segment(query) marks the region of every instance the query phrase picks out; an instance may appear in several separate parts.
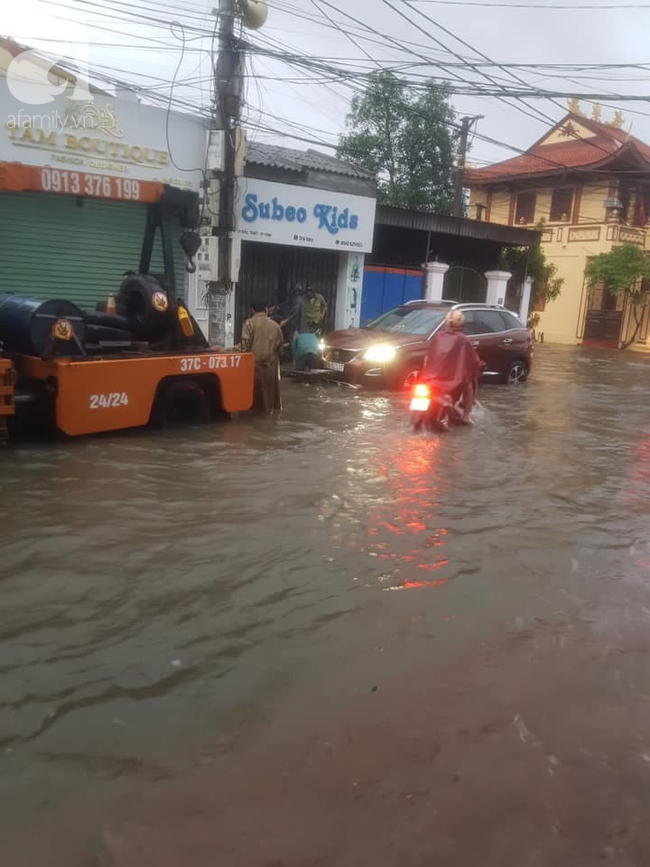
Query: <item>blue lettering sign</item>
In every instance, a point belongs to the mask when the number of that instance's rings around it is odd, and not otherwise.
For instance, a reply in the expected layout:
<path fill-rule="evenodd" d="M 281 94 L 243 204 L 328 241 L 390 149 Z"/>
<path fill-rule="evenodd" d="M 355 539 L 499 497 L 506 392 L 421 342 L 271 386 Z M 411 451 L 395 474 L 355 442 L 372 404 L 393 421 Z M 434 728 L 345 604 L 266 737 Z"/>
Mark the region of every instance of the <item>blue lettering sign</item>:
<path fill-rule="evenodd" d="M 257 194 L 250 193 L 245 196 L 245 205 L 242 211 L 242 219 L 247 222 L 252 222 L 256 221 L 258 217 L 257 200 Z"/>
<path fill-rule="evenodd" d="M 245 197 L 245 203 L 240 215 L 246 223 L 253 223 L 259 220 L 272 220 L 278 222 L 285 221 L 289 223 L 297 222 L 303 224 L 307 222 L 309 212 L 303 207 L 298 207 L 290 204 L 285 206 L 276 196 L 269 202 L 258 201 L 258 196 L 254 193 L 248 193 Z M 355 214 L 350 214 L 349 206 L 340 211 L 338 207 L 319 203 L 314 206 L 313 214 L 318 222 L 317 228 L 325 231 L 332 235 L 338 234 L 340 230 L 357 230 L 359 225 L 359 217 Z"/>
<path fill-rule="evenodd" d="M 314 208 L 314 215 L 318 221 L 318 229 L 326 229 L 329 233 L 334 235 L 338 233 L 338 227 L 336 224 L 336 209 L 331 206 L 322 204 L 317 204 Z"/>

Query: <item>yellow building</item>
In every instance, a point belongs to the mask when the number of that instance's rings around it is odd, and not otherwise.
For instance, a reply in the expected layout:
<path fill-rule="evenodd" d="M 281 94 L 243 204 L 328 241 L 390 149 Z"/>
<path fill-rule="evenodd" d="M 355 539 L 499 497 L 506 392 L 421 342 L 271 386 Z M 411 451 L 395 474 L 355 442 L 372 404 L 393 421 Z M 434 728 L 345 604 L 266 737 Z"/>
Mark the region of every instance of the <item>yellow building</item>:
<path fill-rule="evenodd" d="M 531 228 L 544 220 L 542 240 L 547 259 L 556 265 L 564 283 L 560 297 L 539 310 L 538 336 L 549 342 L 619 345 L 633 332 L 632 311 L 626 308 L 623 295 L 614 298 L 601 287 L 590 291 L 586 285 L 584 273 L 589 258 L 623 243 L 632 243 L 646 249 L 650 248 L 650 147 L 621 129 L 622 118 L 618 111 L 610 124 L 600 122 L 600 108 L 596 105 L 593 118 L 583 117 L 574 101 L 571 111 L 523 155 L 479 169 L 466 170 L 465 185 L 470 188 L 470 215 L 478 220 Z M 646 310 L 643 323 L 634 342 L 634 349 L 650 349 L 650 311 Z"/>

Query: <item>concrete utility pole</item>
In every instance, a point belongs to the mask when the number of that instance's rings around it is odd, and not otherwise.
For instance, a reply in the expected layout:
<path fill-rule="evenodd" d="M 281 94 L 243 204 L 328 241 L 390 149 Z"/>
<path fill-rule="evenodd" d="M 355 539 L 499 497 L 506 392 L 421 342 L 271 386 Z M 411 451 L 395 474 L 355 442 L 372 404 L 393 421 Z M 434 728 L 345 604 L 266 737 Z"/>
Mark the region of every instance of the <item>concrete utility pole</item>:
<path fill-rule="evenodd" d="M 236 228 L 235 202 L 237 174 L 243 174 L 245 140 L 240 124 L 243 99 L 243 74 L 244 52 L 235 34 L 235 20 L 238 16 L 248 29 L 257 29 L 265 23 L 268 13 L 266 0 L 220 0 L 219 8 L 211 10 L 218 19 L 216 33 L 219 55 L 214 65 L 214 94 L 208 155 L 210 214 L 210 233 L 217 243 L 209 245 L 216 255 L 210 265 L 210 290 L 215 301 L 227 294 L 226 310 L 221 312 L 232 331 L 235 309 L 233 288 L 238 279 L 239 253 L 234 254 L 237 246 L 234 236 Z M 210 341 L 222 336 L 220 330 L 210 307 Z M 226 345 L 229 331 L 226 326 Z"/>
<path fill-rule="evenodd" d="M 237 0 L 220 0 L 220 7 L 212 13 L 219 16 L 217 36 L 218 40 L 218 58 L 215 65 L 214 82 L 213 129 L 220 132 L 223 156 L 218 186 L 218 208 L 212 205 L 212 234 L 218 238 L 217 286 L 226 292 L 231 288 L 232 234 L 235 228 L 234 202 L 235 196 L 235 141 L 241 115 L 242 93 L 241 56 L 235 44 L 234 27 Z"/>
<path fill-rule="evenodd" d="M 466 160 L 468 145 L 469 132 L 473 123 L 483 118 L 485 116 L 464 116 L 461 121 L 461 129 L 459 143 L 459 150 L 455 176 L 455 182 L 453 216 L 462 218 L 464 214 L 463 176 Z"/>

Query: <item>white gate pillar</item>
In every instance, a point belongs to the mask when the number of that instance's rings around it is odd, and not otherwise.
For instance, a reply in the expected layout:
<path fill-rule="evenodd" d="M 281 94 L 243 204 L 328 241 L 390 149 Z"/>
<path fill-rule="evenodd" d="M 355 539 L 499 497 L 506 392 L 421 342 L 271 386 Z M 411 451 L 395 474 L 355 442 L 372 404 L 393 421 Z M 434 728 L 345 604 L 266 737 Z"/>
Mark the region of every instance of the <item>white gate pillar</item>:
<path fill-rule="evenodd" d="M 497 304 L 503 306 L 505 302 L 506 294 L 507 284 L 512 275 L 510 272 L 500 271 L 493 271 L 484 273 L 488 281 L 486 300 L 486 304 Z"/>
<path fill-rule="evenodd" d="M 527 277 L 523 283 L 523 289 L 519 315 L 519 317 L 525 326 L 527 323 L 533 281 L 531 277 Z"/>
<path fill-rule="evenodd" d="M 443 297 L 444 282 L 444 278 L 450 266 L 444 263 L 434 261 L 426 263 L 424 266 L 426 274 L 425 291 L 425 299 L 429 301 L 441 301 Z"/>

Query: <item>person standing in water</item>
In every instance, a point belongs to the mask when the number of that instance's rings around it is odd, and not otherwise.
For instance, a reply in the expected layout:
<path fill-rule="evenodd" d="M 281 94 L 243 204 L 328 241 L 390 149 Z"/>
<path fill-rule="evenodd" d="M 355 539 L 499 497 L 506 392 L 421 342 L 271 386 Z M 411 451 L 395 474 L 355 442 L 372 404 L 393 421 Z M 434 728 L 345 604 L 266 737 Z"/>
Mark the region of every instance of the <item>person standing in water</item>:
<path fill-rule="evenodd" d="M 323 295 L 315 290 L 313 286 L 308 282 L 304 304 L 304 318 L 306 325 L 308 331 L 313 332 L 319 329 L 323 324 L 327 313 L 328 307 L 325 299 Z"/>
<path fill-rule="evenodd" d="M 280 368 L 279 356 L 284 342 L 282 330 L 278 324 L 267 316 L 267 302 L 257 302 L 252 305 L 254 315 L 245 321 L 242 330 L 241 351 L 250 352 L 255 356 L 255 374 L 254 409 L 266 413 L 281 409 Z"/>

